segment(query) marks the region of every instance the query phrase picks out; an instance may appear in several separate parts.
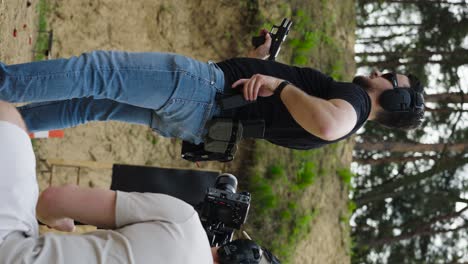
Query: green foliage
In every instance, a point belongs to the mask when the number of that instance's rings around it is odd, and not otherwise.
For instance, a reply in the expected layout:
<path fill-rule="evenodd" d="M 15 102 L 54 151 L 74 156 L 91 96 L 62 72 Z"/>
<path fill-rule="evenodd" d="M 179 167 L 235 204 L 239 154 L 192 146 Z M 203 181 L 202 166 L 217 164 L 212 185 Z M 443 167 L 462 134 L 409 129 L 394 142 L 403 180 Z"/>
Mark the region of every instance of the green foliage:
<path fill-rule="evenodd" d="M 315 170 L 316 168 L 313 162 L 303 162 L 296 175 L 297 177 L 296 179 L 297 187 L 301 190 L 313 184 L 314 180 L 316 176 Z"/>
<path fill-rule="evenodd" d="M 311 224 L 314 219 L 318 214 L 318 210 L 310 210 L 306 212 L 298 215 L 292 215 L 291 212 L 282 212 L 281 219 L 283 223 L 289 223 L 280 225 L 276 231 L 278 236 L 282 237 L 286 240 L 277 240 L 271 241 L 275 253 L 285 262 L 286 262 L 293 256 L 294 252 L 294 245 L 296 245 L 310 232 Z M 292 217 L 296 221 L 289 221 Z"/>
<path fill-rule="evenodd" d="M 281 217 L 281 221 L 290 221 L 292 218 L 292 213 L 288 210 L 284 210 L 286 211 L 282 211 L 280 214 Z"/>
<path fill-rule="evenodd" d="M 158 141 L 158 139 L 153 132 L 149 131 L 148 132 L 146 135 L 146 139 L 153 145 L 156 145 Z"/>
<path fill-rule="evenodd" d="M 343 76 L 344 70 L 344 62 L 341 60 L 336 60 L 331 66 L 330 73 L 329 73 L 332 78 L 336 80 L 341 80 L 345 77 Z"/>
<path fill-rule="evenodd" d="M 302 66 L 307 65 L 310 59 L 311 54 L 311 50 L 317 45 L 320 39 L 319 35 L 311 30 L 310 27 L 312 23 L 310 16 L 308 16 L 304 10 L 298 10 L 295 15 L 293 19 L 294 23 L 294 30 L 296 37 L 295 38 L 291 37 L 289 44 L 293 50 L 292 63 L 296 65 Z"/>
<path fill-rule="evenodd" d="M 294 247 L 309 234 L 314 218 L 318 215 L 318 211 L 308 208 L 303 201 L 306 194 L 305 189 L 311 187 L 316 179 L 319 171 L 332 171 L 336 170 L 315 165 L 317 160 L 323 158 L 324 150 L 296 151 L 286 150 L 287 154 L 283 152 L 269 144 L 256 142 L 254 159 L 256 164 L 249 173 L 247 189 L 252 193 L 252 205 L 248 223 L 246 228 L 255 228 L 254 234 L 258 242 L 274 251 L 284 263 L 288 263 L 294 253 Z M 284 159 L 289 154 L 294 160 Z M 328 163 L 323 163 L 328 167 Z"/>
<path fill-rule="evenodd" d="M 339 80 L 345 78 L 344 62 L 337 54 L 343 54 L 342 49 L 337 44 L 336 40 L 330 35 L 335 31 L 331 28 L 336 22 L 336 17 L 331 13 L 332 19 L 325 20 L 324 24 L 316 29 L 313 29 L 314 23 L 313 23 L 310 15 L 303 10 L 298 10 L 293 19 L 295 21 L 294 28 L 294 33 L 289 42 L 293 52 L 291 63 L 300 66 L 308 66 L 313 59 L 314 50 L 323 49 L 329 50 L 327 54 L 335 54 L 335 56 L 331 56 L 329 61 L 322 70 L 333 78 Z"/>
<path fill-rule="evenodd" d="M 353 201 L 352 200 L 348 201 L 348 211 L 350 214 L 354 213 L 357 208 L 357 204 Z"/>
<path fill-rule="evenodd" d="M 271 179 L 276 180 L 280 179 L 280 178 L 285 176 L 285 171 L 283 167 L 279 165 L 273 165 L 269 167 L 269 175 L 268 175 Z"/>
<path fill-rule="evenodd" d="M 337 173 L 345 184 L 348 188 L 350 190 L 354 189 L 353 188 L 351 182 L 354 175 L 349 168 L 342 168 L 337 170 Z"/>
<path fill-rule="evenodd" d="M 355 175 L 353 174 L 349 168 L 342 168 L 337 170 L 337 174 L 341 179 L 343 183 L 344 183 L 348 190 L 354 190 L 354 189 L 351 183 L 352 179 Z M 353 200 L 349 200 L 348 203 L 348 213 L 349 214 L 344 217 L 347 224 L 349 221 L 350 216 L 354 213 L 354 212 L 357 208 L 356 204 Z"/>
<path fill-rule="evenodd" d="M 270 185 L 267 181 L 264 181 L 262 177 L 257 173 L 251 178 L 250 187 L 251 194 L 255 194 L 255 206 L 260 214 L 264 214 L 270 210 L 276 207 L 278 203 L 276 194 L 275 196 L 271 183 Z"/>
<path fill-rule="evenodd" d="M 44 53 L 48 48 L 49 41 L 49 37 L 48 34 L 43 33 L 47 31 L 47 16 L 50 10 L 50 7 L 46 0 L 40 0 L 38 4 L 37 5 L 37 11 L 39 19 L 38 28 L 39 26 L 39 33 L 36 41 L 35 48 L 36 53 L 35 54 L 35 60 L 42 60 L 46 59 L 46 57 Z"/>

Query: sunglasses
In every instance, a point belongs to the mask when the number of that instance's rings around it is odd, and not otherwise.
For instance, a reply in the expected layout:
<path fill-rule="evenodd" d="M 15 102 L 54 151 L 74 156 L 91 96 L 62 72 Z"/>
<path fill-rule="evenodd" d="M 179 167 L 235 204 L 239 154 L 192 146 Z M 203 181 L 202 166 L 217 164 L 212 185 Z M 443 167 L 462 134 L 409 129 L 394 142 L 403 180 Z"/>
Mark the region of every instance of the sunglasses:
<path fill-rule="evenodd" d="M 396 73 L 394 72 L 389 72 L 391 73 L 386 73 L 381 75 L 381 77 L 389 81 L 391 82 L 389 83 L 392 83 L 394 89 L 398 87 L 398 83 Z"/>

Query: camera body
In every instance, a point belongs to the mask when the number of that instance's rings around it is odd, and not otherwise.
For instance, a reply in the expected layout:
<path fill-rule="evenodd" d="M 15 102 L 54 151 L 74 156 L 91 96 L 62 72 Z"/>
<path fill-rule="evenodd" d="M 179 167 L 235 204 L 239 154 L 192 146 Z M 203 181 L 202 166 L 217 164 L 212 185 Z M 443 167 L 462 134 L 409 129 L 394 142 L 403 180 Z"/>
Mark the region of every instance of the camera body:
<path fill-rule="evenodd" d="M 237 185 L 237 180 L 232 174 L 223 174 L 218 176 L 214 187 L 208 188 L 203 202 L 197 206 L 201 222 L 208 236 L 211 246 L 217 246 L 225 244 L 231 241 L 235 229 L 239 229 L 246 222 L 251 200 L 250 193 L 246 192 L 236 193 Z"/>

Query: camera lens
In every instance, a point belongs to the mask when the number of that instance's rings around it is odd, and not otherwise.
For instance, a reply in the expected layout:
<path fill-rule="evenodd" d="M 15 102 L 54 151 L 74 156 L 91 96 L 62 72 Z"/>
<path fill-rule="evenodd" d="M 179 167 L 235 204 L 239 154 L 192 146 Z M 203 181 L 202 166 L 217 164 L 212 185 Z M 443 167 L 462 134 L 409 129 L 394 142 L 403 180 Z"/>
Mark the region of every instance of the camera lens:
<path fill-rule="evenodd" d="M 238 184 L 236 177 L 234 175 L 226 173 L 219 175 L 216 180 L 215 187 L 218 189 L 226 191 L 231 193 L 235 193 L 237 188 L 237 184 Z"/>

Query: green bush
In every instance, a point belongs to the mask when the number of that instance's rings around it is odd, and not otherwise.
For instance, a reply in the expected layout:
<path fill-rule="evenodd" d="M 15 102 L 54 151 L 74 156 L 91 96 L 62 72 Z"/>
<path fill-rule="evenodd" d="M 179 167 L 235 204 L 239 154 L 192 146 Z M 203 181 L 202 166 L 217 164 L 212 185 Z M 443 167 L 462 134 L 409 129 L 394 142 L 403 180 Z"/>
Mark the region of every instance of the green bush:
<path fill-rule="evenodd" d="M 47 16 L 50 10 L 49 3 L 48 5 L 47 0 L 40 0 L 37 5 L 36 10 L 38 14 L 38 20 L 39 18 L 38 27 L 38 31 L 40 32 L 37 37 L 34 50 L 36 51 L 34 59 L 37 61 L 46 59 L 46 57 L 44 53 L 48 48 L 49 38 L 48 34 L 43 33 L 47 31 Z"/>
<path fill-rule="evenodd" d="M 353 189 L 352 186 L 351 182 L 354 175 L 350 170 L 349 168 L 342 168 L 337 170 L 337 173 L 348 188 L 351 190 Z"/>
<path fill-rule="evenodd" d="M 273 180 L 277 180 L 284 176 L 285 176 L 285 170 L 282 166 L 278 165 L 273 165 L 269 167 L 268 172 L 268 177 L 272 179 Z"/>
<path fill-rule="evenodd" d="M 301 190 L 313 184 L 314 180 L 316 176 L 314 163 L 310 162 L 302 162 L 301 166 L 296 175 L 297 176 L 296 181 L 296 186 L 297 186 L 299 190 Z"/>
<path fill-rule="evenodd" d="M 302 10 L 298 10 L 295 15 L 293 19 L 295 22 L 294 27 L 294 31 L 297 32 L 296 37 L 290 39 L 289 44 L 292 48 L 293 52 L 292 63 L 299 66 L 304 66 L 308 64 L 311 54 L 312 49 L 318 45 L 320 38 L 318 34 L 310 29 L 312 22 L 309 16 Z"/>
<path fill-rule="evenodd" d="M 257 174 L 253 176 L 250 189 L 253 197 L 254 197 L 254 201 L 255 206 L 258 211 L 258 213 L 263 214 L 267 211 L 276 207 L 278 203 L 277 197 L 273 191 L 272 185 L 265 181 L 262 177 Z"/>

